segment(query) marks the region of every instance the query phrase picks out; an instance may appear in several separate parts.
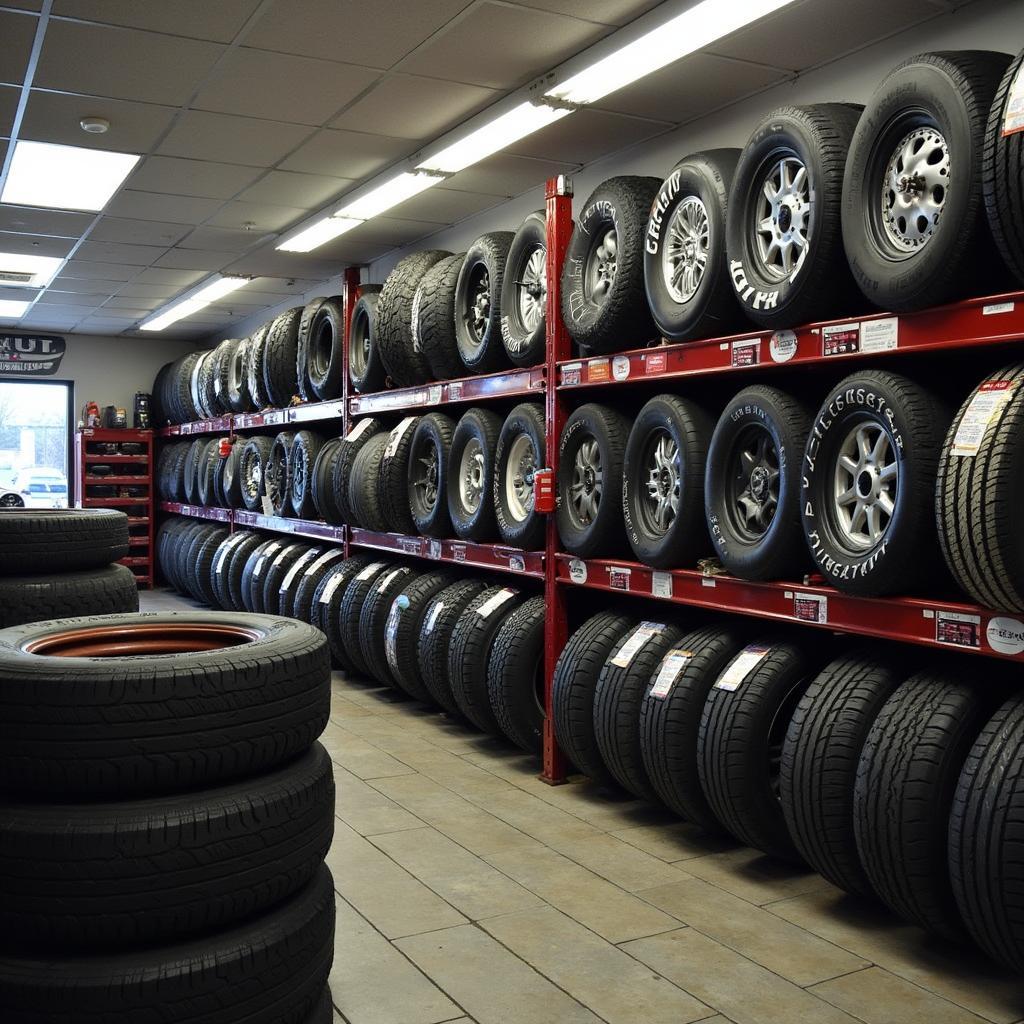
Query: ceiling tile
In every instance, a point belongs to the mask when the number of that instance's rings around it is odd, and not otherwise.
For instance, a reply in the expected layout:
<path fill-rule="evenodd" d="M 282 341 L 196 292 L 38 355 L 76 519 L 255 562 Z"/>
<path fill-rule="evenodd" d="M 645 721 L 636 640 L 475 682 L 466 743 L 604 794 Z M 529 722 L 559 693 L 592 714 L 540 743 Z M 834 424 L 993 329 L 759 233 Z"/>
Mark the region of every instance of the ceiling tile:
<path fill-rule="evenodd" d="M 559 161 L 573 160 L 586 164 L 603 156 L 663 133 L 672 126 L 666 123 L 639 119 L 592 109 L 581 109 L 570 116 L 519 141 L 509 151 L 514 155 Z"/>
<path fill-rule="evenodd" d="M 180 248 L 222 252 L 233 251 L 237 253 L 243 252 L 259 243 L 266 232 L 249 232 L 244 230 L 218 227 L 200 226 L 188 234 L 179 244 Z"/>
<path fill-rule="evenodd" d="M 125 286 L 124 282 L 114 280 L 96 279 L 79 280 L 67 277 L 62 273 L 54 279 L 49 287 L 49 291 L 83 294 L 91 294 L 102 293 L 108 295 L 113 294 Z"/>
<path fill-rule="evenodd" d="M 69 293 L 47 289 L 39 298 L 39 305 L 55 305 L 73 307 L 97 307 L 110 297 L 110 293 L 95 292 L 91 293 Z"/>
<path fill-rule="evenodd" d="M 561 173 L 571 173 L 579 169 L 581 165 L 576 163 L 530 159 L 504 153 L 500 153 L 454 175 L 445 182 L 448 187 L 472 192 L 508 196 L 517 196 L 532 188 L 543 185 L 547 179 Z"/>
<path fill-rule="evenodd" d="M 165 300 L 177 294 L 182 289 L 177 285 L 164 285 L 149 283 L 139 283 L 133 282 L 119 286 L 115 291 L 120 296 L 130 296 L 155 300 Z"/>
<path fill-rule="evenodd" d="M 237 259 L 237 253 L 225 252 L 210 252 L 191 249 L 175 248 L 166 253 L 154 262 L 154 268 L 168 268 L 182 270 L 211 271 L 220 270 L 229 261 Z"/>
<path fill-rule="evenodd" d="M 0 252 L 24 254 L 43 256 L 65 257 L 76 243 L 77 239 L 30 234 L 22 234 L 0 231 Z"/>
<path fill-rule="evenodd" d="M 344 236 L 348 243 L 355 244 L 363 242 L 399 246 L 407 244 L 437 231 L 445 225 L 441 224 L 401 218 L 378 217 L 363 224 L 349 232 Z M 323 249 L 319 249 L 315 251 L 319 256 Z"/>
<path fill-rule="evenodd" d="M 112 296 L 104 305 L 104 309 L 122 309 L 139 315 L 150 312 L 159 307 L 167 304 L 167 300 L 163 298 L 145 298 L 133 296 L 119 295 Z"/>
<path fill-rule="evenodd" d="M 75 254 L 83 259 L 104 262 L 129 264 L 142 267 L 150 265 L 155 259 L 163 254 L 166 246 L 136 245 L 121 243 L 86 240 Z"/>
<path fill-rule="evenodd" d="M 401 71 L 448 79 L 454 73 L 462 81 L 497 89 L 511 89 L 527 83 L 601 38 L 610 31 L 607 27 L 550 13 L 484 2 L 416 52 L 403 60 L 399 66 Z"/>
<path fill-rule="evenodd" d="M 40 87 L 179 106 L 187 101 L 204 75 L 208 72 L 224 49 L 221 45 L 136 30 L 56 20 L 48 25 L 34 84 Z"/>
<path fill-rule="evenodd" d="M 135 323 L 137 318 L 86 317 L 76 325 L 77 331 L 81 333 L 92 334 L 119 334 L 126 327 Z"/>
<path fill-rule="evenodd" d="M 36 307 L 38 313 L 34 310 L 24 318 L 17 322 L 19 326 L 40 330 L 68 332 L 75 328 L 81 315 L 75 315 L 75 311 L 62 309 L 55 307 Z M 92 312 L 91 308 L 85 312 Z"/>
<path fill-rule="evenodd" d="M 39 290 L 35 288 L 21 288 L 5 286 L 0 293 L 0 298 L 5 300 L 20 301 L 27 301 L 31 302 L 35 300 L 38 294 Z"/>
<path fill-rule="evenodd" d="M 296 17 L 294 0 L 277 0 L 246 37 L 246 45 L 265 49 L 353 63 L 378 68 L 388 68 L 468 6 L 472 0 L 417 0 L 416 4 L 403 0 L 375 0 L 371 11 L 358 0 L 303 0 L 303 17 Z"/>
<path fill-rule="evenodd" d="M 0 136 L 10 136 L 17 107 L 20 98 L 21 90 L 14 86 L 0 86 Z"/>
<path fill-rule="evenodd" d="M 75 319 L 94 313 L 98 306 L 85 304 L 77 305 L 68 305 L 49 303 L 44 303 L 41 298 L 32 311 L 32 320 L 37 317 Z"/>
<path fill-rule="evenodd" d="M 123 190 L 117 194 L 104 210 L 107 215 L 142 219 L 153 217 L 160 221 L 173 224 L 194 225 L 201 223 L 216 212 L 222 204 L 222 200 L 200 198 L 188 196 L 167 195 L 133 190 Z"/>
<path fill-rule="evenodd" d="M 619 26 L 627 24 L 658 5 L 663 0 L 512 0 L 519 6 L 561 14 L 606 24 Z"/>
<path fill-rule="evenodd" d="M 416 149 L 416 144 L 407 140 L 390 138 L 385 136 L 328 129 L 322 129 L 282 163 L 282 169 L 358 179 L 368 177 Z"/>
<path fill-rule="evenodd" d="M 286 206 L 308 210 L 320 207 L 356 183 L 354 179 L 274 170 L 238 195 L 243 201 Z"/>
<path fill-rule="evenodd" d="M 232 197 L 258 177 L 259 171 L 252 168 L 235 164 L 160 156 L 148 156 L 143 159 L 133 173 L 130 182 L 131 188 L 154 193 L 165 193 L 182 196 L 227 199 Z"/>
<path fill-rule="evenodd" d="M 123 242 L 136 245 L 170 247 L 180 241 L 189 230 L 189 226 L 171 224 L 166 222 L 126 219 L 104 216 L 90 233 L 88 240 L 102 242 Z"/>
<path fill-rule="evenodd" d="M 3 0 L 3 6 L 28 11 L 37 12 L 41 10 L 42 0 Z"/>
<path fill-rule="evenodd" d="M 267 232 L 279 232 L 304 217 L 308 211 L 301 208 L 258 203 L 236 201 L 228 203 L 213 217 L 207 223 L 211 226 L 245 230 L 250 232 L 252 240 Z"/>
<path fill-rule="evenodd" d="M 0 66 L 0 79 L 11 84 L 20 84 L 23 80 L 27 68 L 29 56 L 39 19 L 33 15 L 4 11 L 0 11 L 0 37 L 3 41 L 3 60 Z"/>
<path fill-rule="evenodd" d="M 397 75 L 382 80 L 365 96 L 352 105 L 332 123 L 332 127 L 421 141 L 435 138 L 486 107 L 502 94 L 498 91 L 461 83 L 410 76 Z"/>
<path fill-rule="evenodd" d="M 393 208 L 387 213 L 418 221 L 431 222 L 438 224 L 452 224 L 483 210 L 492 208 L 502 202 L 502 197 L 452 190 L 437 186 Z"/>
<path fill-rule="evenodd" d="M 170 124 L 177 110 L 172 107 L 105 98 L 76 96 L 33 89 L 30 95 L 19 137 L 30 140 L 123 152 L 144 153 L 150 150 Z M 85 133 L 80 126 L 81 119 L 86 116 L 101 117 L 110 121 L 110 129 L 104 134 Z"/>
<path fill-rule="evenodd" d="M 160 285 L 172 286 L 176 291 L 195 283 L 202 279 L 206 275 L 200 270 L 167 269 L 163 267 L 155 266 L 143 270 L 132 280 L 132 284 L 154 283 Z"/>
<path fill-rule="evenodd" d="M 340 275 L 343 268 L 336 263 L 320 257 L 319 251 L 309 254 L 286 253 L 275 250 L 271 245 L 263 249 L 240 257 L 236 256 L 233 262 L 224 268 L 225 272 L 259 276 L 280 277 L 289 280 L 307 279 L 312 283 L 334 275 Z"/>
<path fill-rule="evenodd" d="M 2 204 L 0 208 L 0 230 L 6 230 L 22 233 L 33 233 L 78 238 L 95 219 L 93 214 L 79 213 L 30 207 L 24 207 Z"/>
<path fill-rule="evenodd" d="M 304 292 L 319 282 L 315 279 L 308 279 L 285 276 L 272 276 L 268 277 L 258 276 L 249 287 L 258 289 L 260 293 L 265 293 L 272 296 L 272 302 L 267 304 L 274 304 L 284 301 L 284 298 L 297 292 Z M 340 272 L 335 268 L 327 274 Z"/>
<path fill-rule="evenodd" d="M 55 0 L 53 10 L 55 15 L 63 15 L 80 19 L 167 33 L 173 35 L 229 43 L 259 5 L 259 0 L 218 0 L 214 3 L 191 0 L 161 0 L 157 3 L 141 3 L 136 0 Z"/>
<path fill-rule="evenodd" d="M 267 118 L 288 122 L 320 126 L 371 85 L 379 76 L 379 71 L 353 65 L 241 47 L 227 54 L 210 81 L 204 85 L 192 106 L 197 109 Z"/>
<path fill-rule="evenodd" d="M 62 269 L 58 279 L 72 279 L 85 281 L 92 280 L 109 280 L 126 282 L 134 278 L 139 272 L 139 267 L 122 264 L 114 264 L 102 262 L 89 261 L 77 258 L 68 261 Z"/>
<path fill-rule="evenodd" d="M 278 162 L 309 134 L 310 128 L 281 122 L 199 111 L 188 111 L 180 119 L 159 148 L 160 154 L 204 160 L 240 163 L 258 167 L 268 167 Z"/>

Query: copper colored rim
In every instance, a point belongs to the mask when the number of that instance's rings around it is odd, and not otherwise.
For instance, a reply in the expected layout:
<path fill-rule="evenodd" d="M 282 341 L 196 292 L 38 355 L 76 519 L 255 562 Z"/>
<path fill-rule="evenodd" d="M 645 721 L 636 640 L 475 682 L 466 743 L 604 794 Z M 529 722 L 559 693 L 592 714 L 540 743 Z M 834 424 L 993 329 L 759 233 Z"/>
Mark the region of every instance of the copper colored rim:
<path fill-rule="evenodd" d="M 261 631 L 236 625 L 188 622 L 184 623 L 154 623 L 87 627 L 56 632 L 25 644 L 22 649 L 25 653 L 57 657 L 124 657 L 192 653 L 235 647 L 258 640 L 264 635 Z"/>

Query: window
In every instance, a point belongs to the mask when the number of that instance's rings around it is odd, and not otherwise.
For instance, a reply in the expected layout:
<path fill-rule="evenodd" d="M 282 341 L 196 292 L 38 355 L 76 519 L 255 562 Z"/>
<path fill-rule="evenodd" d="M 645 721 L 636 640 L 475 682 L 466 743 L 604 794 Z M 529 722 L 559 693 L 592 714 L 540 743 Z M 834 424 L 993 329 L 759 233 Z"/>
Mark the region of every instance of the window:
<path fill-rule="evenodd" d="M 69 507 L 71 404 L 71 383 L 64 381 L 26 381 L 0 380 L 0 504 L 23 504 L 30 508 Z M 16 494 L 20 500 L 10 497 Z"/>

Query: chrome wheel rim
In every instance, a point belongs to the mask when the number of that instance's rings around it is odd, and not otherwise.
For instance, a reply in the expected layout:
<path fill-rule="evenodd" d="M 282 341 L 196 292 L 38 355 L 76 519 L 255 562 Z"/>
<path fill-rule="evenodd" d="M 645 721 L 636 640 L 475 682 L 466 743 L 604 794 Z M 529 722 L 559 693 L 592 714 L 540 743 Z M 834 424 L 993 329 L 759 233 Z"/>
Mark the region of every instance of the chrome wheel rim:
<path fill-rule="evenodd" d="M 674 211 L 667 227 L 665 244 L 662 249 L 661 266 L 664 284 L 670 296 L 676 303 L 684 304 L 690 301 L 699 289 L 707 265 L 709 250 L 709 218 L 703 202 L 697 196 L 688 196 Z"/>
<path fill-rule="evenodd" d="M 592 437 L 583 441 L 575 456 L 573 466 L 573 478 L 570 490 L 570 501 L 577 520 L 584 525 L 588 525 L 596 518 L 603 490 L 603 472 L 599 447 L 597 441 Z"/>
<path fill-rule="evenodd" d="M 681 495 L 681 482 L 682 472 L 680 449 L 672 437 L 666 430 L 658 430 L 651 433 L 645 448 L 642 464 L 644 468 L 644 481 L 641 492 L 640 510 L 646 532 L 659 537 L 665 536 L 671 528 L 678 513 Z"/>
<path fill-rule="evenodd" d="M 429 513 L 436 505 L 438 498 L 438 485 L 440 470 L 439 458 L 436 446 L 431 444 L 426 453 L 417 459 L 419 469 L 416 477 L 413 482 L 414 491 L 422 508 Z"/>
<path fill-rule="evenodd" d="M 532 513 L 534 505 L 534 476 L 536 469 L 536 455 L 531 438 L 526 434 L 519 434 L 510 446 L 505 479 L 505 497 L 506 505 L 512 517 L 518 522 L 522 522 Z"/>
<path fill-rule="evenodd" d="M 931 126 L 919 126 L 905 135 L 894 148 L 883 176 L 880 199 L 884 229 L 890 242 L 901 252 L 912 252 L 920 249 L 930 241 L 936 229 L 948 196 L 950 164 L 948 147 L 943 134 Z"/>
<path fill-rule="evenodd" d="M 484 264 L 479 264 L 474 269 L 467 293 L 467 308 L 465 312 L 465 319 L 469 335 L 474 351 L 481 346 L 487 330 L 491 310 L 489 272 Z"/>
<path fill-rule="evenodd" d="M 525 329 L 531 332 L 537 330 L 544 321 L 547 293 L 546 268 L 546 248 L 538 245 L 531 253 L 523 268 L 522 280 L 516 282 L 516 295 L 520 318 Z"/>
<path fill-rule="evenodd" d="M 603 304 L 607 299 L 615 279 L 617 268 L 617 232 L 614 225 L 597 237 L 588 255 L 584 276 L 585 290 L 586 297 L 597 304 Z"/>
<path fill-rule="evenodd" d="M 461 455 L 458 476 L 458 484 L 460 501 L 465 511 L 472 515 L 479 509 L 483 496 L 485 472 L 484 465 L 484 452 L 479 439 L 473 438 L 466 445 Z"/>
<path fill-rule="evenodd" d="M 741 433 L 734 448 L 730 478 L 729 511 L 738 533 L 749 542 L 757 541 L 765 535 L 771 527 L 778 508 L 781 473 L 779 455 L 771 434 L 762 428 L 754 426 Z"/>
<path fill-rule="evenodd" d="M 764 272 L 771 278 L 779 281 L 796 276 L 804 263 L 810 238 L 810 223 L 812 207 L 809 181 L 805 164 L 793 155 L 771 160 L 761 175 L 755 234 L 756 252 Z"/>
<path fill-rule="evenodd" d="M 889 434 L 881 425 L 873 421 L 862 421 L 850 430 L 839 447 L 834 472 L 833 510 L 841 541 L 850 551 L 861 552 L 875 548 L 882 540 L 893 516 L 899 483 L 899 468 L 895 447 Z"/>

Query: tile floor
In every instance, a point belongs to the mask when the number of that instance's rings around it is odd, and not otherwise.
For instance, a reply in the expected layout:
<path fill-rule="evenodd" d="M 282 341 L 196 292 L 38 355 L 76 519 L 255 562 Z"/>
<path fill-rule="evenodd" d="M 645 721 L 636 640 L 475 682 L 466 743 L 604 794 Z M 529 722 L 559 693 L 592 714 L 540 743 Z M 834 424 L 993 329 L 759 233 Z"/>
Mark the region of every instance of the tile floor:
<path fill-rule="evenodd" d="M 535 760 L 424 707 L 397 700 L 394 692 L 334 674 L 331 722 L 321 739 L 336 764 L 338 830 L 329 858 L 339 896 L 336 952 L 331 984 L 338 1024 L 572 1024 L 604 1021 L 608 1024 L 855 1024 L 1014 1024 L 1024 1020 L 1024 980 L 1001 971 L 968 948 L 942 944 L 877 907 L 845 896 L 816 875 L 776 862 L 721 838 L 713 838 L 640 801 L 610 798 L 582 779 L 553 789 L 538 780 Z M 189 606 L 190 602 L 160 592 L 143 597 L 144 611 Z"/>

